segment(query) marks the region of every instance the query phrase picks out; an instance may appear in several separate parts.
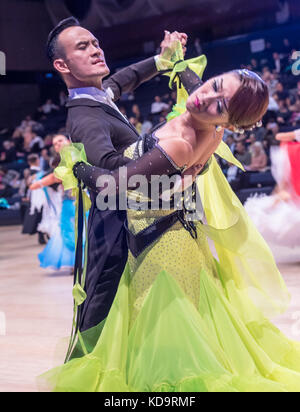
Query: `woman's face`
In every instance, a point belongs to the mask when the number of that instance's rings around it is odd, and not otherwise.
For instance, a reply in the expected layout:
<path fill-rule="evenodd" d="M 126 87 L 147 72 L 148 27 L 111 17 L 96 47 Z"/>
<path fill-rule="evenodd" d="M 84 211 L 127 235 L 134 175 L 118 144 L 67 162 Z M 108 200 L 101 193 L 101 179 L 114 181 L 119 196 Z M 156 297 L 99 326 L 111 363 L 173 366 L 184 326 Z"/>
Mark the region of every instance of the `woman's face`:
<path fill-rule="evenodd" d="M 187 110 L 194 118 L 200 122 L 215 125 L 228 125 L 229 119 L 228 109 L 230 100 L 239 88 L 241 84 L 237 76 L 231 73 L 227 73 L 208 80 L 190 95 L 187 101 Z"/>

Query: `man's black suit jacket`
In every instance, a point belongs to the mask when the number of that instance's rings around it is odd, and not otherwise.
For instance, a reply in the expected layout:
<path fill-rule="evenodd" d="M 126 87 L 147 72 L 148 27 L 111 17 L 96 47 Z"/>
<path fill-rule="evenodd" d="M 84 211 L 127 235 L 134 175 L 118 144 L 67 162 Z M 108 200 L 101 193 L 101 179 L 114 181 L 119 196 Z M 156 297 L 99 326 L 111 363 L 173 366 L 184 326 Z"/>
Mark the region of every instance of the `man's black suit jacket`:
<path fill-rule="evenodd" d="M 80 330 L 84 331 L 97 325 L 106 318 L 114 298 L 123 271 L 127 260 L 128 252 L 126 238 L 123 226 L 126 218 L 126 211 L 99 211 L 96 206 L 96 194 L 91 192 L 92 204 L 89 217 L 88 234 L 88 255 L 86 285 L 87 298 L 81 309 Z M 108 105 L 86 98 L 80 98 L 68 101 L 67 131 L 73 143 L 80 142 L 84 144 L 88 162 L 105 169 L 113 170 L 127 163 L 130 160 L 122 156 L 126 148 L 137 140 L 138 134 L 134 127 L 117 111 Z M 114 101 L 118 100 L 122 93 L 132 91 L 142 83 L 150 79 L 157 74 L 154 58 L 150 58 L 119 71 L 102 84 L 106 90 L 109 86 L 114 94 Z"/>

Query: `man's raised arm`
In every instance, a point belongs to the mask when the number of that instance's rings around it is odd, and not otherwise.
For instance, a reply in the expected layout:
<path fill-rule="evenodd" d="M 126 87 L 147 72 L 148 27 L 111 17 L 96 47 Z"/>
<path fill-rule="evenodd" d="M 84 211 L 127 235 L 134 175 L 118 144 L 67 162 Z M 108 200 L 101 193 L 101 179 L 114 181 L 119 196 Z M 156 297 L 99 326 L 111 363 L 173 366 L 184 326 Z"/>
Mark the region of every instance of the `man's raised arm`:
<path fill-rule="evenodd" d="M 163 40 L 160 45 L 161 49 L 161 53 L 157 56 L 146 59 L 122 69 L 103 82 L 104 89 L 111 88 L 114 95 L 114 101 L 117 101 L 123 93 L 132 92 L 141 84 L 153 78 L 162 68 L 160 62 L 160 58 L 171 45 L 174 41 L 179 40 L 182 45 L 184 53 L 186 49 L 187 37 L 186 33 L 180 33 L 176 32 L 170 33 L 165 30 L 165 35 Z"/>

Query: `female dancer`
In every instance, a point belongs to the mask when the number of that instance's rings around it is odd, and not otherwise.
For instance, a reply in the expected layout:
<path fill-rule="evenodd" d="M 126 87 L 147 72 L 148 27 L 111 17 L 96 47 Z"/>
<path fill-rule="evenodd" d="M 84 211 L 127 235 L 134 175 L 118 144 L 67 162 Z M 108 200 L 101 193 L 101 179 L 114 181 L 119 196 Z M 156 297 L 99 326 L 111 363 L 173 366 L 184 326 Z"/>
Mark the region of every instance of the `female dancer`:
<path fill-rule="evenodd" d="M 41 268 L 49 268 L 57 270 L 64 268 L 73 268 L 75 257 L 75 234 L 74 230 L 75 218 L 75 208 L 73 200 L 68 192 L 60 193 L 60 195 L 52 206 L 55 211 L 55 219 L 51 219 L 51 235 L 47 244 L 41 253 L 38 256 Z M 55 177 L 53 172 L 43 178 L 33 183 L 30 187 L 31 190 L 34 190 L 55 185 L 60 185 L 61 181 Z M 58 154 L 63 147 L 69 144 L 69 140 L 63 135 L 60 134 L 53 137 L 53 146 L 56 153 Z M 56 166 L 59 165 L 57 161 Z M 52 166 L 55 167 L 54 163 Z"/>
<path fill-rule="evenodd" d="M 182 72 L 181 81 L 190 93 L 184 113 L 167 123 L 126 151 L 126 155 L 135 159 L 126 166 L 127 177 L 120 171 L 110 172 L 87 165 L 79 160 L 74 167 L 74 175 L 92 190 L 99 191 L 99 204 L 114 191 L 95 182 L 105 173 L 116 178 L 115 189 L 119 195 L 125 191 L 120 179 L 124 177 L 128 183 L 128 196 L 138 196 L 143 199 L 141 205 L 147 204 L 132 177 L 141 173 L 153 186 L 157 176 L 179 174 L 188 169 L 193 177 L 209 161 L 209 166 L 193 185 L 193 194 L 199 191 L 205 214 L 206 224 L 201 221 L 190 222 L 185 209 L 155 210 L 142 207 L 128 208 L 128 229 L 129 257 L 116 296 L 108 316 L 102 324 L 82 334 L 70 360 L 63 366 L 50 371 L 45 377 L 56 391 L 271 391 L 300 390 L 300 345 L 287 339 L 266 318 L 285 309 L 288 301 L 288 293 L 268 248 L 253 226 L 222 174 L 212 153 L 216 152 L 236 164 L 221 142 L 222 132 L 218 126 L 252 128 L 261 118 L 268 107 L 268 93 L 266 85 L 256 74 L 248 71 L 233 71 L 209 80 L 200 87 L 189 69 Z M 207 242 L 207 235 L 214 240 L 219 260 L 213 258 Z M 76 163 L 76 148 L 72 147 L 71 154 Z M 202 71 L 206 63 L 202 60 Z"/>
<path fill-rule="evenodd" d="M 300 169 L 299 165 L 300 153 L 300 128 L 291 132 L 283 133 L 279 133 L 276 135 L 276 139 L 282 142 L 281 145 L 282 150 L 287 152 L 288 160 L 289 168 L 286 164 L 286 169 L 290 170 L 290 182 L 289 182 L 292 187 L 290 189 L 291 196 L 300 201 Z"/>
<path fill-rule="evenodd" d="M 277 134 L 275 138 L 281 142 L 280 147 L 273 147 L 271 151 L 272 169 L 272 173 L 277 183 L 275 190 L 271 196 L 262 196 L 249 198 L 245 203 L 245 207 L 250 216 L 260 232 L 269 245 L 275 257 L 278 262 L 298 262 L 300 259 L 299 255 L 300 251 L 300 234 L 298 229 L 300 225 L 300 169 L 299 165 L 300 153 L 300 132 L 298 130 L 290 132 Z"/>

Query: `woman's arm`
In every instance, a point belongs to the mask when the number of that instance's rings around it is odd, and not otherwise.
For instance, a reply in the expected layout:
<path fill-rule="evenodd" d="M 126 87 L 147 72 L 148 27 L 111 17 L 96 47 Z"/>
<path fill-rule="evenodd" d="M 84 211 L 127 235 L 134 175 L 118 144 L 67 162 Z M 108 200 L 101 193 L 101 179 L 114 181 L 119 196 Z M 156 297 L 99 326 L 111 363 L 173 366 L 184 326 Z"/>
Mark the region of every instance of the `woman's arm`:
<path fill-rule="evenodd" d="M 87 165 L 82 162 L 76 164 L 73 169 L 75 176 L 80 180 L 89 188 L 94 191 L 101 193 L 105 186 L 105 195 L 110 195 L 115 196 L 127 190 L 133 190 L 137 189 L 142 181 L 152 182 L 163 175 L 170 176 L 174 174 L 182 174 L 187 168 L 190 161 L 190 157 L 192 152 L 189 143 L 185 143 L 181 140 L 175 138 L 171 140 L 172 144 L 166 142 L 158 143 L 150 150 L 138 159 L 130 161 L 127 165 L 113 171 L 112 172 L 105 169 Z M 110 184 L 112 177 L 114 184 Z M 100 176 L 103 179 L 99 180 Z"/>
<path fill-rule="evenodd" d="M 294 131 L 290 131 L 292 132 L 280 133 L 276 134 L 275 138 L 279 141 L 291 141 L 296 140 L 296 136 Z"/>
<path fill-rule="evenodd" d="M 52 173 L 39 180 L 30 185 L 29 189 L 32 190 L 34 190 L 42 188 L 48 186 L 50 186 L 56 183 L 61 183 L 61 180 L 60 180 L 54 176 L 54 173 Z"/>

